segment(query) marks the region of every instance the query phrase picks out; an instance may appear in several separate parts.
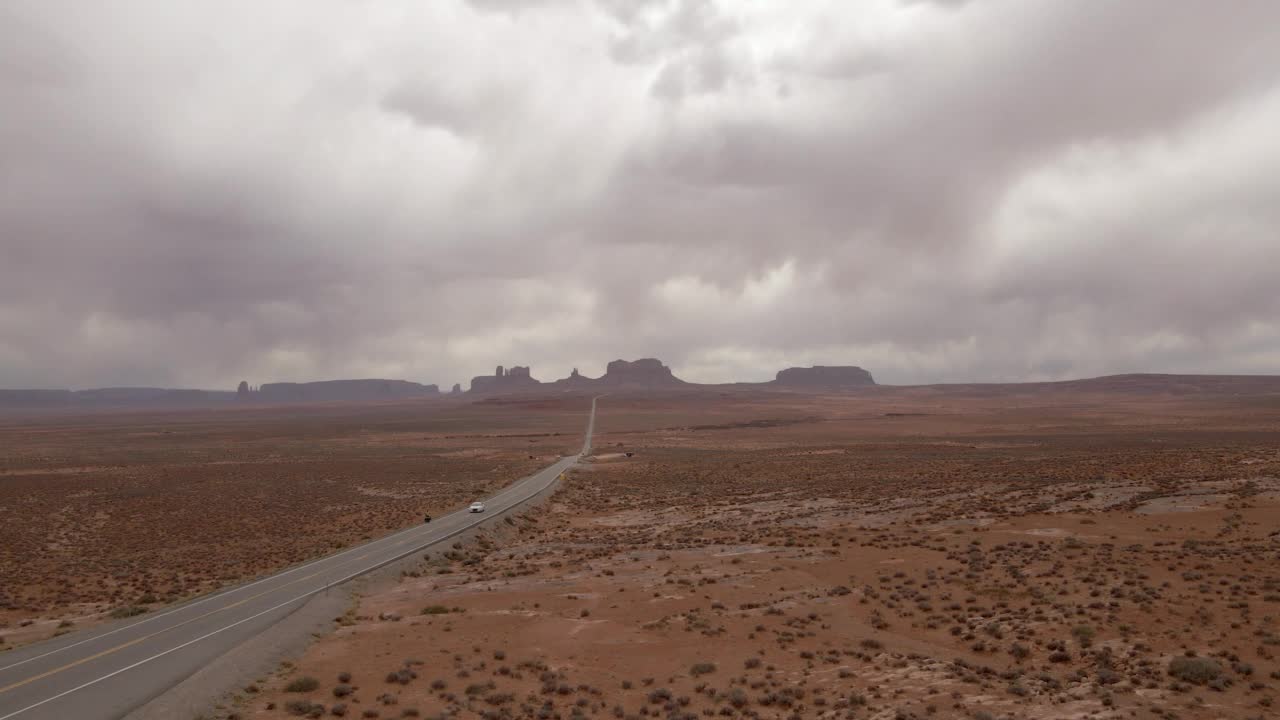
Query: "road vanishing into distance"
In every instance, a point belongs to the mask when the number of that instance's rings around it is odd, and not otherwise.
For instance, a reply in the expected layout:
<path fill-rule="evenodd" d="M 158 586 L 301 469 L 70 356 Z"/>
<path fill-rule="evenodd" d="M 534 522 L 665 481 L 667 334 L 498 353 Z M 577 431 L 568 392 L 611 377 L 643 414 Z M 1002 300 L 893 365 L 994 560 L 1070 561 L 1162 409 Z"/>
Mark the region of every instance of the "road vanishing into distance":
<path fill-rule="evenodd" d="M 45 642 L 0 653 L 0 720 L 108 720 L 122 717 L 159 696 L 227 652 L 259 634 L 307 602 L 312 596 L 390 563 L 441 543 L 467 530 L 497 519 L 503 512 L 526 501 L 552 485 L 560 475 L 590 451 L 597 402 L 593 399 L 582 452 L 569 456 L 485 499 L 487 510 L 482 515 L 460 511 L 341 552 L 253 581 L 143 616 L 66 635 Z"/>

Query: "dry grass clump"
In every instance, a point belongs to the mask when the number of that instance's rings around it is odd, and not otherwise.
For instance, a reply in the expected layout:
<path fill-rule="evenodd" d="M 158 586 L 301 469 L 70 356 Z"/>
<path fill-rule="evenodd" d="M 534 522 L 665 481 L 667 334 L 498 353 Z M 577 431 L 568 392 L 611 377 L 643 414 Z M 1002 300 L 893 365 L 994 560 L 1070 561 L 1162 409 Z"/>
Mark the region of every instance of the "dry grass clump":
<path fill-rule="evenodd" d="M 1223 679 L 1225 671 L 1223 667 L 1213 659 L 1200 657 L 1188 657 L 1184 656 L 1171 659 L 1168 668 L 1168 674 L 1180 680 L 1197 685 L 1209 685 Z"/>
<path fill-rule="evenodd" d="M 314 691 L 319 687 L 320 683 L 316 678 L 309 676 L 301 676 L 290 681 L 284 688 L 286 692 L 295 693 L 305 693 Z"/>

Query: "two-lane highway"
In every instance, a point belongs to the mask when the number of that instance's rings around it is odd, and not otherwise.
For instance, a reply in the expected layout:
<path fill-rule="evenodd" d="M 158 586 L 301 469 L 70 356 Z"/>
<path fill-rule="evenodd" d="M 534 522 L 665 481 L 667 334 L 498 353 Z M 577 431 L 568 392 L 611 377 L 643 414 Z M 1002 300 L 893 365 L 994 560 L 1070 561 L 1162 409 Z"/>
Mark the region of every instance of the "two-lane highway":
<path fill-rule="evenodd" d="M 543 491 L 590 450 L 596 406 L 593 400 L 581 454 L 565 457 L 541 471 L 510 486 L 486 500 L 487 512 L 478 515 L 461 511 L 297 567 L 177 606 L 132 619 L 64 636 L 48 642 L 0 653 L 0 720 L 91 720 L 120 718 L 166 691 L 226 652 L 257 635 L 305 603 L 311 596 L 453 537 L 502 514 Z"/>

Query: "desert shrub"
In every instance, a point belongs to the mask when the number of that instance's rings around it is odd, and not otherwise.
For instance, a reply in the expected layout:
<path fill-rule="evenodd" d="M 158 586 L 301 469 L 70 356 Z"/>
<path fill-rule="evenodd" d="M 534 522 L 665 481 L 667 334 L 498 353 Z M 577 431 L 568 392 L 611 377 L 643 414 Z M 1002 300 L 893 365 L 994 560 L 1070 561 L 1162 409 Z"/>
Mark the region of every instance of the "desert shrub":
<path fill-rule="evenodd" d="M 701 662 L 693 665 L 690 670 L 691 675 L 695 677 L 716 672 L 717 666 L 713 663 L 705 662 Z"/>
<path fill-rule="evenodd" d="M 337 677 L 338 683 L 349 683 L 352 679 L 351 673 L 347 672 L 340 672 Z"/>
<path fill-rule="evenodd" d="M 758 668 L 761 664 L 761 660 L 756 657 L 749 657 L 744 662 L 744 667 L 747 669 L 753 669 Z"/>
<path fill-rule="evenodd" d="M 1175 657 L 1169 664 L 1168 671 L 1170 675 L 1180 680 L 1197 685 L 1205 685 L 1223 677 L 1223 669 L 1220 664 L 1210 658 L 1188 657 Z"/>
<path fill-rule="evenodd" d="M 284 708 L 289 714 L 301 717 L 309 715 L 312 711 L 313 705 L 309 700 L 293 700 L 286 703 Z"/>
<path fill-rule="evenodd" d="M 335 697 L 340 698 L 348 696 L 353 693 L 353 688 L 349 684 L 341 683 L 333 688 L 332 692 Z"/>
<path fill-rule="evenodd" d="M 1082 647 L 1090 647 L 1097 632 L 1091 626 L 1085 625 L 1079 625 L 1072 628 L 1071 632 L 1073 636 Z"/>
<path fill-rule="evenodd" d="M 443 605 L 440 605 L 431 605 L 423 608 L 420 614 L 427 615 L 445 614 L 449 613 L 449 608 Z"/>
<path fill-rule="evenodd" d="M 284 687 L 286 692 L 298 693 L 311 692 L 317 689 L 320 683 L 316 678 L 309 676 L 302 676 L 293 680 Z"/>
<path fill-rule="evenodd" d="M 347 713 L 347 706 L 343 703 L 336 703 L 330 708 L 330 712 L 333 716 L 340 717 L 344 717 Z"/>
<path fill-rule="evenodd" d="M 119 619 L 134 617 L 148 612 L 148 608 L 138 605 L 132 605 L 117 607 L 110 612 L 110 618 Z"/>

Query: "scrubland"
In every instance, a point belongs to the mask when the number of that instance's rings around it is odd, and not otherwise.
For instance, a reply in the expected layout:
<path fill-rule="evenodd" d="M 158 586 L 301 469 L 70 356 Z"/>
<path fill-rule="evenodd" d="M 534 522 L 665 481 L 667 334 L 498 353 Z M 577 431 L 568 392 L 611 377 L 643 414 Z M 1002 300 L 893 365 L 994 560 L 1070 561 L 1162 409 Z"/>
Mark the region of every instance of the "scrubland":
<path fill-rule="evenodd" d="M 216 717 L 502 718 L 675 718 L 1276 718 L 1280 681 L 1280 399 L 1274 396 L 878 389 L 826 398 L 758 391 L 606 397 L 601 401 L 594 455 L 571 472 L 548 505 L 488 530 L 476 541 L 428 551 L 392 582 L 365 595 L 299 658 L 238 691 Z M 75 455 L 41 450 L 8 469 L 4 511 L 42 502 L 22 520 L 40 531 L 3 530 L 29 547 L 4 555 L 4 572 L 25 572 L 13 609 L 69 607 L 60 598 L 118 608 L 162 587 L 175 597 L 411 522 L 426 508 L 444 508 L 508 481 L 578 446 L 586 399 L 455 406 L 437 416 L 386 417 L 387 408 L 338 420 L 294 421 L 269 439 L 254 421 L 237 428 L 155 422 L 117 456 L 111 429 Z M 84 492 L 110 492 L 108 524 L 79 539 L 88 584 L 57 582 L 55 519 L 101 504 L 75 505 Z M 30 427 L 23 448 L 57 448 L 71 430 L 59 426 L 45 445 Z M 208 528 L 186 545 L 188 527 Z"/>
<path fill-rule="evenodd" d="M 241 692 L 226 714 L 254 718 L 315 717 L 646 718 L 1274 718 L 1280 669 L 1280 404 L 1275 398 L 988 396 L 876 393 L 822 398 L 776 395 L 603 399 L 594 458 L 572 472 L 549 506 L 467 545 L 430 553 L 392 587 L 366 596 L 299 660 Z"/>

